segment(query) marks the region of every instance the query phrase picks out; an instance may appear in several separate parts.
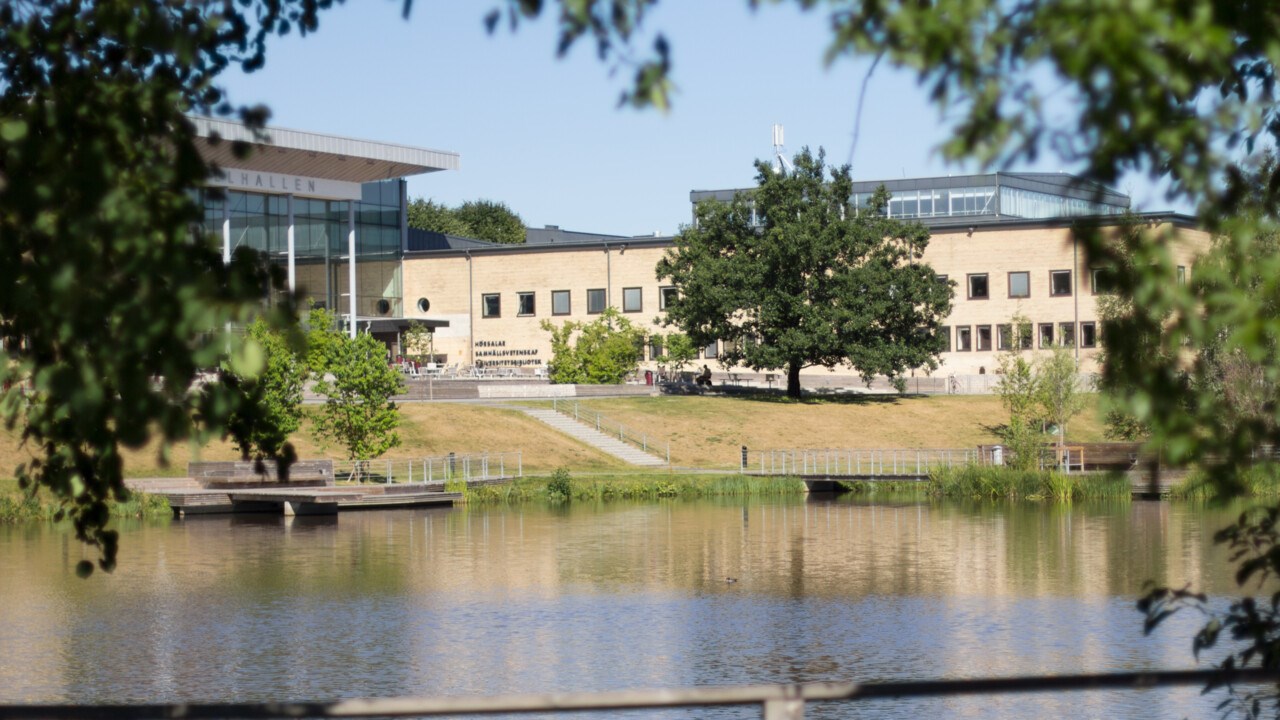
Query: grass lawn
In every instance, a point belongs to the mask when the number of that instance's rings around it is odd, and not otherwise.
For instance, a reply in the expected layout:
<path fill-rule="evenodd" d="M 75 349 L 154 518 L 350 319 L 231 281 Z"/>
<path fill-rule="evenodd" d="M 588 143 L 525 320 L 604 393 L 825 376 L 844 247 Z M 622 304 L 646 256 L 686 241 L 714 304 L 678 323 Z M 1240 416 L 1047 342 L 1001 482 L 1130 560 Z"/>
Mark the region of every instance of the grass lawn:
<path fill-rule="evenodd" d="M 999 441 L 993 429 L 1009 420 L 997 396 L 875 396 L 815 399 L 797 402 L 768 397 L 757 398 L 706 396 L 680 397 L 636 397 L 580 401 L 581 412 L 597 412 L 635 432 L 645 434 L 661 448 L 669 441 L 673 465 L 703 467 L 737 467 L 741 445 L 754 450 L 805 448 L 967 448 Z M 1077 442 L 1103 442 L 1103 421 L 1094 395 L 1087 408 L 1068 425 L 1069 440 Z"/>
<path fill-rule="evenodd" d="M 613 458 L 563 435 L 516 411 L 467 404 L 445 403 L 406 403 L 401 405 L 402 423 L 400 430 L 402 445 L 383 456 L 386 460 L 441 456 L 453 452 L 457 454 L 522 451 L 525 473 L 545 473 L 561 466 L 587 471 L 609 471 L 628 467 Z M 126 475 L 130 477 L 168 477 L 185 476 L 188 464 L 197 454 L 187 444 L 170 448 L 170 460 L 167 466 L 160 462 L 155 445 L 124 453 Z M 304 421 L 303 427 L 292 439 L 300 458 L 345 460 L 345 452 L 339 445 L 318 442 L 311 431 L 311 423 Z M 14 466 L 29 459 L 29 454 L 19 446 L 19 432 L 0 430 L 0 477 L 10 477 Z M 199 450 L 198 460 L 233 460 L 239 457 L 229 442 L 215 442 Z"/>
<path fill-rule="evenodd" d="M 694 397 L 636 397 L 579 401 L 582 412 L 597 412 L 637 433 L 646 433 L 660 456 L 670 441 L 672 463 L 680 467 L 737 468 L 740 445 L 756 450 L 804 448 L 965 448 L 997 441 L 992 429 L 1008 420 L 996 396 L 873 396 L 816 399 L 799 403 L 772 398 L 698 396 Z M 402 446 L 389 451 L 384 458 L 399 459 L 469 453 L 522 451 L 525 474 L 545 474 L 562 465 L 576 472 L 603 473 L 633 469 L 615 459 L 567 437 L 516 411 L 459 403 L 403 403 Z M 155 446 L 125 453 L 126 476 L 135 477 L 182 476 L 196 453 L 185 444 L 171 448 L 168 465 L 160 463 Z M 316 441 L 306 421 L 293 440 L 300 458 L 346 458 L 340 446 Z M 1101 441 L 1103 424 L 1095 401 L 1069 425 L 1069 439 L 1079 442 Z M 12 468 L 30 457 L 19 445 L 17 431 L 0 431 L 0 477 L 9 477 Z M 232 460 L 238 456 L 228 442 L 215 442 L 198 451 L 199 460 Z"/>

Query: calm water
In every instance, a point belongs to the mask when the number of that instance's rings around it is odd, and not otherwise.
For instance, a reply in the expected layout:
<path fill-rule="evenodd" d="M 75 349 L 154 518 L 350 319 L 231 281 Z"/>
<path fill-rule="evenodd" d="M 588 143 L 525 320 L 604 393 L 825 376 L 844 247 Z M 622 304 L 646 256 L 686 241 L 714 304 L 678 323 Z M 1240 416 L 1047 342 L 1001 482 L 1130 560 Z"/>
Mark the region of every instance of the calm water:
<path fill-rule="evenodd" d="M 1230 570 L 1211 536 L 1234 515 L 1189 505 L 1152 502 L 1072 505 L 865 504 L 847 499 L 682 502 L 350 513 L 325 519 L 255 516 L 202 518 L 125 528 L 119 570 L 82 582 L 71 571 L 85 554 L 72 537 L 47 526 L 0 527 L 0 702 L 121 702 L 313 700 L 358 696 L 453 695 L 831 680 L 883 680 L 1191 667 L 1192 616 L 1145 638 L 1134 602 L 1146 580 L 1195 585 L 1217 594 L 1233 591 Z M 1211 717 L 1214 700 L 1185 689 L 812 705 L 807 717 L 1045 717 Z M 760 717 L 754 708 L 662 714 L 679 717 Z"/>

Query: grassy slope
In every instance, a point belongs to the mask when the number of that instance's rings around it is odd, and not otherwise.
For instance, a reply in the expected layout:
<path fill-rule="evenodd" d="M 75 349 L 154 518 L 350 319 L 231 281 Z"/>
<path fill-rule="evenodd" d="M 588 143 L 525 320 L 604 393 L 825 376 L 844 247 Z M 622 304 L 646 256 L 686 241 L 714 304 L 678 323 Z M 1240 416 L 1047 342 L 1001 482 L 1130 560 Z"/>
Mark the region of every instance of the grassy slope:
<path fill-rule="evenodd" d="M 522 451 L 525 472 L 546 472 L 563 465 L 576 469 L 605 471 L 622 468 L 622 464 L 611 457 L 560 434 L 516 411 L 453 403 L 411 403 L 402 405 L 401 446 L 388 452 L 384 458 L 398 459 L 471 453 Z M 167 468 L 159 462 L 155 446 L 125 453 L 126 476 L 134 477 L 185 476 L 188 462 L 193 459 L 192 449 L 185 445 L 172 447 Z M 314 438 L 309 421 L 304 423 L 303 428 L 292 438 L 299 457 L 345 459 L 342 447 L 331 443 L 321 443 Z M 28 457 L 18 446 L 17 432 L 0 431 L 0 476 L 10 476 L 12 468 Z M 239 457 L 229 442 L 214 442 L 199 451 L 199 460 L 231 460 Z"/>
<path fill-rule="evenodd" d="M 991 428 L 1008 420 L 996 396 L 871 397 L 846 401 L 822 400 L 800 403 L 725 397 L 677 397 L 601 399 L 581 402 L 581 408 L 595 410 L 635 431 L 647 433 L 660 449 L 669 441 L 674 465 L 735 468 L 741 444 L 753 449 L 810 448 L 963 448 L 996 441 Z M 609 471 L 627 468 L 610 457 L 566 437 L 517 412 L 474 405 L 449 403 L 403 405 L 402 446 L 387 453 L 386 458 L 401 458 L 522 450 L 526 473 L 544 473 L 562 465 L 577 471 Z M 126 473 L 131 477 L 182 476 L 193 453 L 188 446 L 173 447 L 167 468 L 159 463 L 154 447 L 126 453 Z M 315 441 L 308 422 L 294 438 L 299 457 L 343 459 L 341 447 Z M 1102 423 L 1096 408 L 1092 406 L 1070 424 L 1070 439 L 1081 442 L 1101 440 Z M 0 478 L 26 458 L 13 431 L 0 431 Z M 199 451 L 200 459 L 233 460 L 237 455 L 228 443 L 218 441 Z"/>
<path fill-rule="evenodd" d="M 775 400 L 722 397 L 689 397 L 623 398 L 580 402 L 583 411 L 590 409 L 651 438 L 659 447 L 669 441 L 673 464 L 685 466 L 736 467 L 740 445 L 753 449 L 816 448 L 965 448 L 999 441 L 992 430 L 1009 419 L 996 396 L 866 396 L 858 398 L 824 399 L 798 403 Z M 1068 427 L 1070 440 L 1078 442 L 1102 441 L 1103 422 L 1094 400 Z"/>

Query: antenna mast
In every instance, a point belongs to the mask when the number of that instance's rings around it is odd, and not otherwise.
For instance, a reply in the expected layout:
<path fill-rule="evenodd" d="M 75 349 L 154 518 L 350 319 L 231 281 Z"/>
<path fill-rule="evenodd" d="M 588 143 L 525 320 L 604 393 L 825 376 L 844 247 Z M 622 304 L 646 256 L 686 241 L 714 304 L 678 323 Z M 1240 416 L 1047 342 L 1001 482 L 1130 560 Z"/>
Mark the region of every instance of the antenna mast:
<path fill-rule="evenodd" d="M 783 125 L 775 123 L 772 127 L 772 135 L 774 155 L 773 164 L 773 170 L 785 176 L 787 174 L 794 171 L 794 167 L 786 154 L 784 147 L 784 132 Z"/>

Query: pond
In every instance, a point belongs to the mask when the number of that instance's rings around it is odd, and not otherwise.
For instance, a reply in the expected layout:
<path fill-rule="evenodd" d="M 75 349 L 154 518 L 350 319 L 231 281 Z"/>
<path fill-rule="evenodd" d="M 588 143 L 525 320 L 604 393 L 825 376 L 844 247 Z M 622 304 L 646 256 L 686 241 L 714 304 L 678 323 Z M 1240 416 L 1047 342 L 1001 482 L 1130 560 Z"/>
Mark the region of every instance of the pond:
<path fill-rule="evenodd" d="M 353 512 L 330 518 L 225 516 L 125 526 L 118 571 L 79 581 L 72 569 L 87 553 L 64 529 L 46 525 L 0 526 L 0 702 L 131 702 L 320 700 L 344 697 L 493 694 L 843 680 L 877 681 L 1196 667 L 1189 648 L 1198 619 L 1187 614 L 1146 638 L 1134 605 L 1146 581 L 1193 585 L 1220 596 L 1234 591 L 1231 569 L 1211 538 L 1236 512 L 1170 502 L 1043 504 L 896 502 L 816 497 Z M 1217 697 L 1200 698 L 1198 688 L 811 704 L 806 717 L 1125 716 L 1212 716 Z M 760 717 L 757 708 L 632 713 L 636 717 Z"/>

